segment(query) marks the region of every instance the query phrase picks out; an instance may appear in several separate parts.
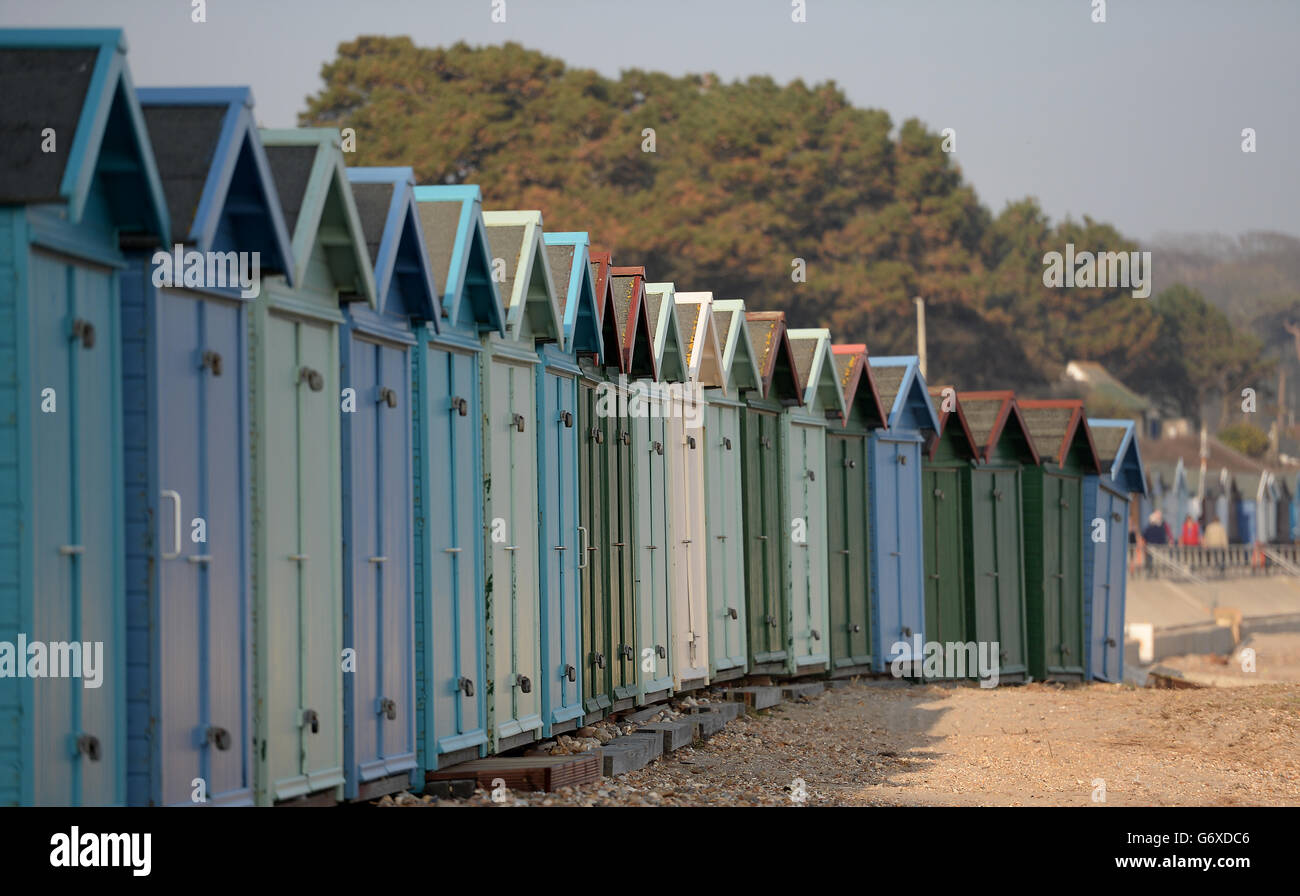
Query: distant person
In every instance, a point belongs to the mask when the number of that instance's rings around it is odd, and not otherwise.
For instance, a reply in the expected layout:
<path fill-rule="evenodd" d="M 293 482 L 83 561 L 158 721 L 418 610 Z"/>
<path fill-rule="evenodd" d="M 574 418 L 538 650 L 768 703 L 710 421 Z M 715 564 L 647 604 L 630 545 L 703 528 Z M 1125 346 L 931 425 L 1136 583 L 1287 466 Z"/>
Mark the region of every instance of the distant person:
<path fill-rule="evenodd" d="M 1200 543 L 1200 529 L 1195 519 L 1189 513 L 1185 518 L 1182 528 L 1181 537 L 1181 544 L 1185 546 L 1198 546 Z"/>
<path fill-rule="evenodd" d="M 1203 540 L 1203 546 L 1210 548 L 1228 548 L 1228 538 L 1226 529 L 1222 523 L 1215 517 L 1206 525 Z"/>
<path fill-rule="evenodd" d="M 1168 527 L 1164 524 L 1162 511 L 1156 509 L 1149 515 L 1148 524 L 1144 529 L 1142 535 L 1147 545 L 1167 545 L 1170 540 Z"/>

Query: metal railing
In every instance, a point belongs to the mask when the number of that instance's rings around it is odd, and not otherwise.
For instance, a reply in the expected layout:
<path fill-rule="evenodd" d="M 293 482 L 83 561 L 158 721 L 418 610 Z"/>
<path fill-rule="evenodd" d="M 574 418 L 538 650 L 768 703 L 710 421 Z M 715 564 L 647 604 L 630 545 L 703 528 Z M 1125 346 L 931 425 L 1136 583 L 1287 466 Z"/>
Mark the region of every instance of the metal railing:
<path fill-rule="evenodd" d="M 1269 575 L 1300 575 L 1300 544 L 1272 544 L 1250 545 L 1239 544 L 1221 548 L 1198 546 L 1162 545 L 1128 546 L 1129 573 L 1134 577 L 1170 579 L 1197 582 L 1215 579 Z"/>

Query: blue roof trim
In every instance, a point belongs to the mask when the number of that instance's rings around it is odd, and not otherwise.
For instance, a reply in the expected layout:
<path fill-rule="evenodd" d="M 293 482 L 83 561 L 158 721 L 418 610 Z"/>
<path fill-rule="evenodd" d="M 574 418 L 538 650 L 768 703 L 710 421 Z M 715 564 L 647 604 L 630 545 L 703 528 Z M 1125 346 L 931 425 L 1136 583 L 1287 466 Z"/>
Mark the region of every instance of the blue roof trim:
<path fill-rule="evenodd" d="M 1110 467 L 1109 474 L 1111 480 L 1128 492 L 1147 498 L 1148 494 L 1146 470 L 1141 459 L 1134 421 L 1125 419 L 1090 419 L 1086 420 L 1090 429 L 1103 428 L 1122 428 L 1125 432 L 1118 451 Z"/>
<path fill-rule="evenodd" d="M 481 212 L 481 191 L 477 185 L 447 185 L 437 186 L 416 185 L 412 193 L 415 202 L 458 202 L 462 206 L 446 283 L 441 294 L 441 307 L 447 310 L 448 318 L 453 321 L 458 319 L 461 303 L 465 298 L 464 294 L 470 257 L 476 244 L 490 266 L 491 253 Z M 505 315 L 500 295 L 489 268 L 485 273 L 491 299 L 488 319 L 480 319 L 479 324 L 485 324 L 501 336 L 505 337 Z M 435 283 L 435 296 L 439 286 Z"/>
<path fill-rule="evenodd" d="M 227 112 L 191 228 L 187 234 L 175 237 L 192 243 L 201 251 L 209 251 L 213 247 L 241 154 L 247 150 L 256 171 L 272 235 L 273 248 L 279 255 L 280 263 L 289 286 L 294 286 L 294 267 L 292 245 L 266 155 L 253 116 L 254 100 L 251 89 L 245 86 L 218 87 L 182 87 L 138 88 L 136 92 L 141 106 L 183 105 L 192 106 L 227 106 Z"/>
<path fill-rule="evenodd" d="M 393 277 L 397 274 L 398 262 L 406 247 L 416 254 L 407 261 L 419 271 L 418 279 L 420 296 L 415 297 L 419 307 L 402 309 L 401 313 L 432 323 L 437 332 L 440 304 L 427 257 L 414 196 L 415 178 L 413 169 L 406 167 L 349 167 L 346 172 L 350 183 L 380 183 L 393 185 L 393 192 L 374 269 L 380 312 L 389 312 L 386 303 Z M 407 227 L 414 240 L 404 240 Z"/>
<path fill-rule="evenodd" d="M 154 230 L 163 245 L 171 243 L 169 216 L 151 146 L 126 62 L 127 43 L 122 29 L 0 29 L 0 47 L 31 49 L 98 48 L 95 66 L 71 144 L 59 191 L 67 203 L 69 220 L 74 224 L 80 221 L 92 186 L 99 154 L 115 101 L 121 96 L 134 140 Z"/>
<path fill-rule="evenodd" d="M 588 232 L 564 232 L 560 233 L 543 233 L 544 245 L 570 245 L 574 247 L 574 255 L 569 282 L 565 291 L 565 302 L 563 319 L 564 343 L 572 353 L 594 353 L 599 357 L 600 363 L 604 364 L 604 347 L 600 332 L 599 311 L 596 304 L 595 289 L 590 272 L 590 241 Z"/>
<path fill-rule="evenodd" d="M 941 427 L 919 368 L 919 358 L 915 356 L 870 356 L 868 360 L 872 368 L 902 367 L 906 368 L 892 407 L 889 412 L 888 429 L 899 429 L 932 430 L 939 433 Z M 904 415 L 909 412 L 913 423 L 911 427 L 903 425 Z"/>

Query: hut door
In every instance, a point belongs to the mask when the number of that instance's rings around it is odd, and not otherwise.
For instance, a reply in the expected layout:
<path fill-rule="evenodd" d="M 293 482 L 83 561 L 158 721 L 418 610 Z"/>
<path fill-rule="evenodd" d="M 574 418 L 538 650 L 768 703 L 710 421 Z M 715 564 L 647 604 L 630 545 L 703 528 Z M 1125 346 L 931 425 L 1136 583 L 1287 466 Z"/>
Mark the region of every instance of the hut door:
<path fill-rule="evenodd" d="M 992 629 L 999 641 L 1001 670 L 1008 672 L 1024 672 L 1027 668 L 1026 648 L 1024 643 L 1022 538 L 1020 521 L 1021 507 L 1019 473 L 1011 471 L 993 473 L 989 494 L 992 508 L 992 530 L 994 539 L 995 563 L 996 626 Z"/>
<path fill-rule="evenodd" d="M 32 490 L 40 509 L 30 517 L 36 553 L 30 639 L 100 643 L 101 687 L 87 688 L 77 678 L 45 677 L 35 689 L 33 729 L 36 778 L 32 785 L 35 805 L 101 805 L 124 801 L 124 768 L 117 707 L 122 685 L 113 671 L 114 646 L 118 644 L 115 605 L 117 598 L 115 533 L 121 530 L 114 499 L 118 477 L 112 445 L 116 424 L 117 388 L 113 346 L 117 337 L 114 278 L 110 273 L 69 264 L 34 251 L 29 260 L 33 385 L 36 389 Z M 42 410 L 46 388 L 53 389 L 53 411 Z"/>
<path fill-rule="evenodd" d="M 237 306 L 171 292 L 159 292 L 156 307 L 159 495 L 155 497 L 158 570 L 157 644 L 160 706 L 155 720 L 161 776 L 158 798 L 163 804 L 190 803 L 195 777 L 204 779 L 209 800 L 249 788 L 246 733 L 247 638 L 244 576 L 243 433 L 242 312 Z"/>
<path fill-rule="evenodd" d="M 482 648 L 481 583 L 479 576 L 482 494 L 479 449 L 481 409 L 477 358 L 471 354 L 430 349 L 427 353 L 428 420 L 424 422 L 432 480 L 421 498 L 421 524 L 430 529 L 427 580 L 421 598 L 428 603 L 420 609 L 431 614 L 424 664 L 432 678 L 422 688 L 439 742 L 433 753 L 454 752 L 464 747 L 463 735 L 482 730 L 485 684 Z"/>
<path fill-rule="evenodd" d="M 580 567 L 582 635 L 582 691 L 585 711 L 591 713 L 610 707 L 610 671 L 615 658 L 609 637 L 609 610 L 610 596 L 608 561 L 610 550 L 606 526 L 611 499 L 606 459 L 609 441 L 605 419 L 596 414 L 597 388 L 585 382 L 578 384 L 579 408 L 578 418 L 579 498 L 579 535 L 577 563 Z"/>
<path fill-rule="evenodd" d="M 929 638 L 941 642 L 966 642 L 966 632 L 963 579 L 964 575 L 961 510 L 962 497 L 959 471 L 946 469 L 925 470 L 922 495 L 926 569 L 925 594 L 925 630 Z"/>
<path fill-rule="evenodd" d="M 296 328 L 297 362 L 294 388 L 297 400 L 296 456 L 299 479 L 297 528 L 300 560 L 294 562 L 298 573 L 299 626 L 302 654 L 299 668 L 301 701 L 298 705 L 316 715 L 317 725 L 299 719 L 302 736 L 302 773 L 311 776 L 341 768 L 341 726 L 340 607 L 335 600 L 340 593 L 332 558 L 338 555 L 334 524 L 336 505 L 330 500 L 339 477 L 338 454 L 326 447 L 340 411 L 334 329 L 327 325 L 304 322 L 286 325 Z M 269 406 L 271 417 L 281 413 L 279 406 Z M 272 601 L 281 597 L 272 591 Z"/>
<path fill-rule="evenodd" d="M 742 420 L 743 450 L 745 552 L 747 608 L 750 648 L 756 662 L 773 662 L 784 659 L 786 620 L 781 593 L 783 580 L 781 567 L 782 541 L 789 538 L 789 530 L 782 512 L 780 466 L 778 459 L 778 419 L 775 414 L 747 409 Z"/>
<path fill-rule="evenodd" d="M 635 661 L 641 665 L 639 672 L 643 694 L 660 689 L 664 679 L 670 676 L 669 657 L 670 637 L 668 597 L 668 506 L 666 426 L 663 417 L 636 418 L 633 427 L 633 448 L 641 454 L 634 462 L 637 475 L 637 567 L 640 622 L 640 637 L 634 644 Z"/>
<path fill-rule="evenodd" d="M 398 772 L 414 751 L 411 728 L 414 715 L 408 544 L 410 540 L 408 499 L 409 455 L 406 421 L 410 414 L 406 353 L 402 349 L 357 340 L 351 352 L 350 386 L 356 390 L 356 410 L 344 419 L 351 430 L 351 543 L 348 547 L 351 581 L 351 625 L 356 653 L 355 671 L 348 680 L 352 690 L 354 763 L 362 768 L 361 777 L 366 780 Z"/>
<path fill-rule="evenodd" d="M 709 616 L 708 622 L 710 660 L 718 670 L 732 668 L 745 662 L 744 532 L 740 513 L 742 482 L 739 413 L 735 408 L 713 405 L 707 408 L 706 431 L 702 434 L 706 467 L 704 475 L 708 500 L 706 512 Z"/>
<path fill-rule="evenodd" d="M 542 400 L 538 435 L 541 442 L 542 476 L 539 484 L 543 532 L 539 565 L 546 587 L 547 604 L 543 609 L 546 662 L 542 675 L 551 721 L 562 721 L 556 713 L 570 717 L 579 704 L 578 670 L 583 667 L 579 652 L 579 624 L 578 570 L 579 558 L 577 500 L 578 484 L 575 478 L 579 429 L 576 382 L 573 377 L 542 373 Z"/>
<path fill-rule="evenodd" d="M 609 612 L 610 642 L 614 649 L 614 658 L 610 665 L 613 699 L 621 701 L 635 697 L 639 658 L 637 654 L 635 584 L 637 546 L 634 531 L 634 496 L 637 486 L 633 457 L 633 422 L 625 416 L 607 416 L 602 421 L 605 433 L 607 485 L 610 498 L 606 537 L 610 589 Z"/>

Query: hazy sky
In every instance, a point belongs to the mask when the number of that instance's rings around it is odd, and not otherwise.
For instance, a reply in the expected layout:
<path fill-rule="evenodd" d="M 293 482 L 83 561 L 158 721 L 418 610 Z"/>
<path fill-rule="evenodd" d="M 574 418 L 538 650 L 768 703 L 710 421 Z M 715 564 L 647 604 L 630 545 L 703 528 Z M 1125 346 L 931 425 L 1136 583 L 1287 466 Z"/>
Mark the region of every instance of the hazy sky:
<path fill-rule="evenodd" d="M 836 81 L 857 106 L 885 108 L 896 124 L 915 115 L 933 129 L 956 128 L 958 162 L 983 201 L 998 212 L 1008 200 L 1034 194 L 1052 218 L 1089 214 L 1140 240 L 1162 232 L 1273 229 L 1300 235 L 1300 179 L 1295 172 L 1300 129 L 1300 0 L 1109 0 L 1104 25 L 1091 22 L 1093 0 L 807 0 L 807 23 L 791 22 L 791 0 L 505 0 L 506 23 L 492 23 L 493 0 L 209 0 L 205 25 L 190 21 L 191 0 L 0 0 L 0 25 L 120 25 L 127 31 L 130 64 L 137 86 L 251 84 L 259 121 L 268 126 L 291 126 L 339 42 L 363 34 L 408 34 L 420 45 L 495 44 L 509 40 L 611 76 L 631 67 L 682 73 L 711 71 L 726 80 L 764 73 L 778 80 Z M 1256 129 L 1257 153 L 1241 152 L 1242 128 Z"/>

